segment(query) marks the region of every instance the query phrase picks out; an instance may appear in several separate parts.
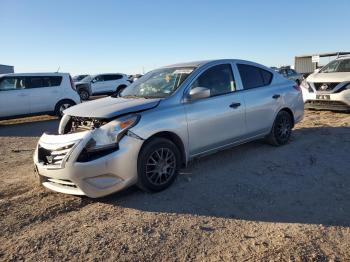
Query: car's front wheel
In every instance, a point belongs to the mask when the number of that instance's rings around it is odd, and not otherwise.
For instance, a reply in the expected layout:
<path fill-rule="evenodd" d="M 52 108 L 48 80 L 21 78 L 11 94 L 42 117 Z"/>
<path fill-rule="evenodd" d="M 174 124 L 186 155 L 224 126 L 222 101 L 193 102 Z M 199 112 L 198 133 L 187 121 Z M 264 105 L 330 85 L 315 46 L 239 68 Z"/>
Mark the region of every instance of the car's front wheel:
<path fill-rule="evenodd" d="M 88 91 L 84 89 L 80 89 L 78 92 L 79 96 L 80 96 L 81 100 L 87 100 L 89 99 L 90 95 Z"/>
<path fill-rule="evenodd" d="M 174 181 L 177 176 L 181 161 L 180 152 L 177 146 L 169 140 L 162 138 L 155 138 L 148 142 L 142 149 L 139 155 L 138 160 L 138 186 L 142 189 L 147 191 L 156 192 L 163 190 L 171 185 Z"/>
<path fill-rule="evenodd" d="M 279 146 L 288 143 L 288 142 L 290 138 L 293 126 L 293 122 L 291 114 L 286 111 L 280 111 L 277 115 L 276 117 L 270 133 L 267 138 L 267 141 L 271 144 L 275 146 Z"/>

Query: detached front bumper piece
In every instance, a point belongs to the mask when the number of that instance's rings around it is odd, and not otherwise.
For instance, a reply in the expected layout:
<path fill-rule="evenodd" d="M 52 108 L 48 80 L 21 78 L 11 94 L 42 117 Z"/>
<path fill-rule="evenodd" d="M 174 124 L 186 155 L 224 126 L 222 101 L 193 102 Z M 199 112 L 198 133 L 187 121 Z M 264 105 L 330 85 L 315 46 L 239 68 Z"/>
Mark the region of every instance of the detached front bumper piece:
<path fill-rule="evenodd" d="M 91 131 L 86 131 L 72 134 L 56 135 L 51 135 L 43 134 L 39 141 L 34 154 L 34 163 L 42 185 L 54 191 L 68 194 L 79 195 L 84 195 L 94 198 L 101 197 L 119 191 L 137 182 L 137 160 L 139 151 L 143 142 L 142 140 L 132 137 L 126 135 L 121 139 L 117 148 L 109 153 L 98 154 L 91 158 L 81 157 L 84 153 L 84 149 L 91 137 Z"/>

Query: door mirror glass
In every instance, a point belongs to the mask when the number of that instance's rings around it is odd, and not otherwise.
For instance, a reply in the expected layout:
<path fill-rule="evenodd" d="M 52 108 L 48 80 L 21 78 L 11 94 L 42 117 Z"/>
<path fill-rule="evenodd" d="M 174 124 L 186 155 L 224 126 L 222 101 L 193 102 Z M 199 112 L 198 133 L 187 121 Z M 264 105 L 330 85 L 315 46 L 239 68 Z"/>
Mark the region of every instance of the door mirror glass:
<path fill-rule="evenodd" d="M 210 97 L 210 89 L 203 87 L 196 87 L 192 89 L 191 89 L 189 93 L 189 98 L 192 102 L 192 100 L 196 100 Z"/>

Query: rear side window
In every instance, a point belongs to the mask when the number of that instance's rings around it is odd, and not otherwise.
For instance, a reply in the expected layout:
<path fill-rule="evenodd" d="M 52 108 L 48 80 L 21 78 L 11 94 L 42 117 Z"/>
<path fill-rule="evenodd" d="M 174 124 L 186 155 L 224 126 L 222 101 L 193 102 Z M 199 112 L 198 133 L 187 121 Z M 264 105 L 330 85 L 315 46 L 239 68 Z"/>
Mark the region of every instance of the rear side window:
<path fill-rule="evenodd" d="M 62 81 L 62 76 L 36 76 L 32 77 L 26 77 L 26 88 L 36 88 L 49 87 L 60 86 Z"/>
<path fill-rule="evenodd" d="M 122 78 L 124 76 L 120 75 L 104 75 L 104 80 L 107 81 L 118 80 Z"/>
<path fill-rule="evenodd" d="M 271 83 L 273 75 L 272 73 L 268 71 L 258 67 L 244 64 L 237 64 L 238 69 L 241 77 L 244 89 L 250 89 L 269 85 Z"/>
<path fill-rule="evenodd" d="M 223 64 L 221 65 L 213 66 L 203 73 L 192 83 L 191 88 L 192 89 L 196 87 L 204 87 L 210 89 L 211 96 L 215 96 L 225 94 L 232 92 L 236 90 L 235 83 L 231 69 L 231 65 L 227 64 Z"/>

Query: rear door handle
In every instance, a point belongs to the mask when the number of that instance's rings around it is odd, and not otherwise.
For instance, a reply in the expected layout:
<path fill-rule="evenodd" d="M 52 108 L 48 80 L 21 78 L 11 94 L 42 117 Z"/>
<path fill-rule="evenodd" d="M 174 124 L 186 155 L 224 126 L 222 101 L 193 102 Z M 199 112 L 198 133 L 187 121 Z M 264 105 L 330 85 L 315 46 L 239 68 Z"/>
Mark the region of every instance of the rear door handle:
<path fill-rule="evenodd" d="M 277 99 L 281 96 L 278 94 L 276 94 L 272 96 L 273 99 Z"/>
<path fill-rule="evenodd" d="M 231 106 L 230 107 L 235 109 L 236 108 L 237 108 L 242 105 L 240 104 L 242 103 L 233 103 L 229 105 Z"/>

